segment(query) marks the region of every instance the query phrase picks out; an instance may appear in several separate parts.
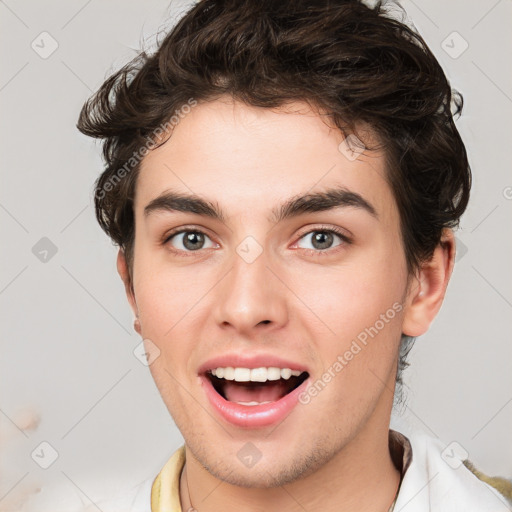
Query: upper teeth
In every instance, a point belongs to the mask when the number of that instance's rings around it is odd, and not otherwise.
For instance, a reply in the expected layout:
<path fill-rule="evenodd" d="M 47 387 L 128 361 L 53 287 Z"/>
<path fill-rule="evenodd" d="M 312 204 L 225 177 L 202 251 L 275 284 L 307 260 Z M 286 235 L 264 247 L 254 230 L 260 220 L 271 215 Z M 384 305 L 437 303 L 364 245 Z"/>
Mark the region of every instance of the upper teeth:
<path fill-rule="evenodd" d="M 268 367 L 262 367 L 253 369 L 237 367 L 220 367 L 211 370 L 212 374 L 217 377 L 240 382 L 246 382 L 250 381 L 257 382 L 273 381 L 278 380 L 281 378 L 288 379 L 292 376 L 298 376 L 303 372 L 296 370 L 292 370 L 288 368 Z"/>

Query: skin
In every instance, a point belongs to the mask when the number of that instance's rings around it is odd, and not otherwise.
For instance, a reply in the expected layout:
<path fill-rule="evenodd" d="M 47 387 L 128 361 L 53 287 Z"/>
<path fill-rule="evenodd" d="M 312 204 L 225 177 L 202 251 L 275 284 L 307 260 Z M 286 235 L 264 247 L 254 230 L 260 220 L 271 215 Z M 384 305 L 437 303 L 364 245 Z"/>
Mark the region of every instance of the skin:
<path fill-rule="evenodd" d="M 149 367 L 163 399 L 186 442 L 186 463 L 180 479 L 181 508 L 205 511 L 387 511 L 396 492 L 400 477 L 389 456 L 388 434 L 401 332 L 415 337 L 425 333 L 441 305 L 453 267 L 455 246 L 452 231 L 446 230 L 430 261 L 424 263 L 415 275 L 408 276 L 395 199 L 385 177 L 384 153 L 366 151 L 352 162 L 337 149 L 344 136 L 302 102 L 293 103 L 285 110 L 252 107 L 223 98 L 195 106 L 174 129 L 171 139 L 144 157 L 136 186 L 134 262 L 130 272 L 122 250 L 118 256 L 118 270 L 137 321 L 136 330 L 160 349 L 160 355 Z M 258 429 L 239 428 L 224 421 L 211 407 L 198 378 L 198 367 L 211 357 L 229 352 L 270 353 L 305 364 L 314 382 L 344 353 L 359 334 L 378 320 L 396 302 L 404 307 L 307 405 L 299 404 L 280 424 Z M 275 224 L 268 219 L 271 210 L 293 196 L 319 191 L 341 185 L 363 196 L 376 210 L 377 218 L 362 208 L 348 207 L 304 214 Z M 192 192 L 218 205 L 225 214 L 224 222 L 192 213 L 159 210 L 145 216 L 144 207 L 153 199 L 170 189 L 188 194 Z M 164 243 L 170 231 L 183 226 L 206 233 L 203 249 L 187 250 L 182 233 Z M 336 226 L 353 239 L 348 244 L 335 235 L 327 249 L 313 245 L 313 234 Z M 263 252 L 250 264 L 240 257 L 235 249 L 248 235 L 257 240 Z M 236 453 L 249 441 L 261 452 L 261 459 L 251 469 L 242 464 Z"/>

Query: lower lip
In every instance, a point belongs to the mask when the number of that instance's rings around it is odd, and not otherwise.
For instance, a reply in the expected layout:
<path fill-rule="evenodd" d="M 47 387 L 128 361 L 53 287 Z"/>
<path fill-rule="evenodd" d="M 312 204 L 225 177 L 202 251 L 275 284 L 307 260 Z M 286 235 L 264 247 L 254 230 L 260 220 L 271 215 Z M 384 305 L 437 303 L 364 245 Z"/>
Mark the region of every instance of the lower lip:
<path fill-rule="evenodd" d="M 204 375 L 200 376 L 201 383 L 211 404 L 221 417 L 230 423 L 239 427 L 250 428 L 266 427 L 283 421 L 299 402 L 299 394 L 304 391 L 309 381 L 309 377 L 295 389 L 277 401 L 260 405 L 248 406 L 239 404 L 225 400 L 213 387 L 212 382 Z"/>

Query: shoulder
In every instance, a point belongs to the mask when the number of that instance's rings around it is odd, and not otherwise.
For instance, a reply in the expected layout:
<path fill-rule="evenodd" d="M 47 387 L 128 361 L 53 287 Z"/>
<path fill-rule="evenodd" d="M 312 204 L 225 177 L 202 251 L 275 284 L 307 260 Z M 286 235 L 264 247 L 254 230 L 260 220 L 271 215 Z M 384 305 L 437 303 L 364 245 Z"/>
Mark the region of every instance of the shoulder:
<path fill-rule="evenodd" d="M 135 486 L 123 490 L 117 497 L 92 504 L 87 508 L 81 512 L 116 512 L 151 512 L 156 509 L 169 510 L 181 510 L 179 491 L 179 487 L 180 475 L 185 462 L 185 445 L 181 445 L 172 455 L 155 478 L 148 479 Z"/>
<path fill-rule="evenodd" d="M 404 476 L 395 509 L 405 512 L 443 511 L 450 512 L 506 512 L 512 510 L 509 502 L 497 489 L 482 480 L 465 466 L 464 461 L 467 455 L 462 448 L 456 443 L 445 444 L 439 440 L 420 432 L 406 434 L 412 449 L 412 457 L 411 462 Z"/>

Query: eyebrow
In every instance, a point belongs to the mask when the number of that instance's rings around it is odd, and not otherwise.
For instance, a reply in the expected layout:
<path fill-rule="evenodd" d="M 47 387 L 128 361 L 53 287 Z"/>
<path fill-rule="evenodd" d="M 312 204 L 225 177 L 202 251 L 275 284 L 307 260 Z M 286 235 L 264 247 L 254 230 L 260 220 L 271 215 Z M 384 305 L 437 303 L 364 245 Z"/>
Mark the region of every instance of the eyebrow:
<path fill-rule="evenodd" d="M 324 191 L 294 196 L 278 207 L 272 209 L 269 221 L 275 223 L 307 213 L 321 212 L 339 208 L 353 207 L 365 211 L 378 220 L 377 212 L 370 202 L 365 199 L 359 194 L 344 187 L 330 188 Z M 212 218 L 226 223 L 226 216 L 218 204 L 206 200 L 194 194 L 187 194 L 171 191 L 167 191 L 149 202 L 143 210 L 146 217 L 155 212 L 164 211 L 188 212 Z"/>

